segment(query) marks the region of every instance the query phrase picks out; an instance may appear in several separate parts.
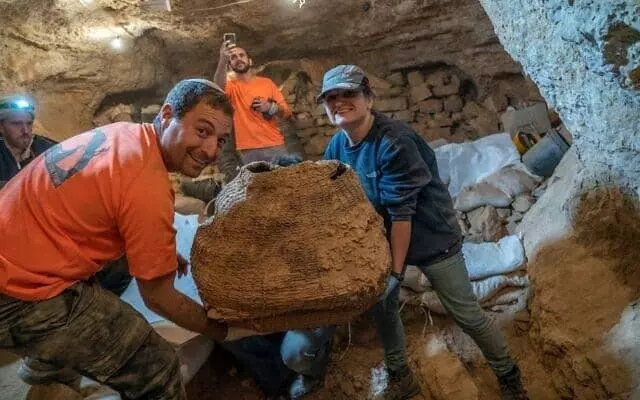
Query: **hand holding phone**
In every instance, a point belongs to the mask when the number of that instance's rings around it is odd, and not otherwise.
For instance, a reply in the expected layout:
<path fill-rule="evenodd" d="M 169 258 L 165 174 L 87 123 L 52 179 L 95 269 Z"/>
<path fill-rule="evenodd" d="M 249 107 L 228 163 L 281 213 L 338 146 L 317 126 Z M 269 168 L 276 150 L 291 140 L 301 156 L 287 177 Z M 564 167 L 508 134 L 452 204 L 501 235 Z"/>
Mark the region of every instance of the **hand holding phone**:
<path fill-rule="evenodd" d="M 234 33 L 224 33 L 223 37 L 223 41 L 225 44 L 226 42 L 228 46 L 230 45 L 234 45 L 235 47 L 236 41 L 236 34 Z"/>
<path fill-rule="evenodd" d="M 254 97 L 251 104 L 251 108 L 258 112 L 262 112 L 263 105 L 263 101 L 262 98 L 258 97 Z"/>

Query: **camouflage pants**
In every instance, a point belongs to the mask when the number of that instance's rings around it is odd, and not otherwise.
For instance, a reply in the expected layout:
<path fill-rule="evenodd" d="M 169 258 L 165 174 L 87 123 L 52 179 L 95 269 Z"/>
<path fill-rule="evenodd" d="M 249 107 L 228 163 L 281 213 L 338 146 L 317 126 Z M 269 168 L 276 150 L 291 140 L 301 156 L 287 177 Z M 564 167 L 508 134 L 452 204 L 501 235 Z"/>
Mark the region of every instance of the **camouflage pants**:
<path fill-rule="evenodd" d="M 181 380 L 179 360 L 172 346 L 158 335 L 143 318 L 140 314 L 113 294 L 94 283 L 78 283 L 55 297 L 45 301 L 27 302 L 0 294 L 0 347 L 53 368 L 69 368 L 81 375 L 89 377 L 118 391 L 123 399 L 187 399 Z"/>

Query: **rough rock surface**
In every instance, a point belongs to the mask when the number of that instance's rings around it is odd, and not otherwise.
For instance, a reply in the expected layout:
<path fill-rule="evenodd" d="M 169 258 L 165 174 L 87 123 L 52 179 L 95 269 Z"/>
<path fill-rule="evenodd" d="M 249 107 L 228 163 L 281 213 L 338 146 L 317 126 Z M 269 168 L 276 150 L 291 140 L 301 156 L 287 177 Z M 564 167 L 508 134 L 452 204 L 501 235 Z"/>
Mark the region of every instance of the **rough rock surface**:
<path fill-rule="evenodd" d="M 535 254 L 537 248 L 542 245 L 560 239 L 569 233 L 571 228 L 571 213 L 582 190 L 588 190 L 586 172 L 583 165 L 578 158 L 575 147 L 571 147 L 565 155 L 556 169 L 554 174 L 547 182 L 547 187 L 544 193 L 537 202 L 522 219 L 517 231 L 522 236 L 526 255 L 530 258 Z"/>
<path fill-rule="evenodd" d="M 161 101 L 163 92 L 179 78 L 197 75 L 212 76 L 217 60 L 217 51 L 224 32 L 236 32 L 239 44 L 248 49 L 257 65 L 274 60 L 297 60 L 307 57 L 328 60 L 332 63 L 354 61 L 381 75 L 389 71 L 441 65 L 456 66 L 478 82 L 481 97 L 492 87 L 494 76 L 520 77 L 521 69 L 502 48 L 484 11 L 476 0 L 440 0 L 433 2 L 418 0 L 380 0 L 373 2 L 330 0 L 308 0 L 302 8 L 289 1 L 253 1 L 249 3 L 218 0 L 172 0 L 172 11 L 149 11 L 142 1 L 105 0 L 86 1 L 68 0 L 3 0 L 0 5 L 3 23 L 0 27 L 0 49 L 5 56 L 0 61 L 0 85 L 2 91 L 25 90 L 35 93 L 41 111 L 39 116 L 46 129 L 59 139 L 89 128 L 94 115 L 109 106 L 144 98 L 140 108 Z M 117 37 L 123 40 L 123 51 L 114 51 L 108 44 Z"/>
<path fill-rule="evenodd" d="M 523 65 L 524 70 L 536 82 L 547 102 L 554 106 L 571 132 L 580 159 L 598 181 L 612 181 L 635 189 L 640 182 L 640 137 L 637 130 L 640 124 L 640 5 L 636 0 L 588 0 L 584 1 L 546 0 L 480 0 L 492 21 L 501 42 L 512 56 Z"/>

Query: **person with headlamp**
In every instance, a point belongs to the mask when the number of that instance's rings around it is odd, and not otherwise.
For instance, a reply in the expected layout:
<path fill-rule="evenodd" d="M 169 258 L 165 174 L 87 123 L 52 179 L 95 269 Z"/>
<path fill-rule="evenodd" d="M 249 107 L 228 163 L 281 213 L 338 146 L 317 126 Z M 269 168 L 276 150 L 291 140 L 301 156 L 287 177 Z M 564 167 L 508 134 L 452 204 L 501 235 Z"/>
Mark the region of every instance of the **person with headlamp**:
<path fill-rule="evenodd" d="M 0 189 L 31 161 L 40 154 L 56 144 L 53 140 L 33 133 L 33 125 L 35 117 L 35 106 L 26 96 L 11 95 L 0 99 Z"/>

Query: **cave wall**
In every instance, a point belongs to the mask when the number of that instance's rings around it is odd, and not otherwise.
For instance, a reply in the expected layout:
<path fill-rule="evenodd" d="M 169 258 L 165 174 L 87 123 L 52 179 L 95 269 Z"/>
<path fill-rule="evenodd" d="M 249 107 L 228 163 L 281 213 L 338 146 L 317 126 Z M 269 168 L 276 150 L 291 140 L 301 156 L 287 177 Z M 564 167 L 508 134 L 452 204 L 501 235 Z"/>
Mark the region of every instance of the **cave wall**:
<path fill-rule="evenodd" d="M 492 79 L 492 85 L 481 90 L 479 82 L 456 66 L 430 63 L 426 66 L 394 72 L 386 72 L 382 77 L 366 69 L 375 95 L 374 108 L 378 111 L 408 124 L 429 143 L 443 138 L 447 142 L 462 142 L 476 139 L 494 133 L 504 131 L 499 117 L 509 107 L 519 109 L 545 100 L 533 83 L 521 74 L 503 74 Z M 337 128 L 331 125 L 325 113 L 324 106 L 316 104 L 316 97 L 321 89 L 323 72 L 335 64 L 336 60 L 322 60 L 302 59 L 274 61 L 257 67 L 259 73 L 272 79 L 280 88 L 294 115 L 293 121 L 282 121 L 281 126 L 290 152 L 302 154 L 311 160 L 321 158 L 327 145 Z M 150 122 L 160 108 L 163 99 L 155 91 L 120 94 L 109 96 L 91 122 L 95 126 L 121 121 Z"/>
<path fill-rule="evenodd" d="M 640 4 L 635 0 L 568 0 L 480 0 L 493 23 L 501 42 L 514 59 L 521 63 L 525 71 L 536 83 L 547 102 L 554 106 L 573 135 L 578 157 L 590 175 L 591 181 L 619 184 L 629 188 L 638 188 L 640 180 L 640 80 L 638 72 L 640 68 Z"/>
<path fill-rule="evenodd" d="M 219 0 L 174 1 L 172 12 L 149 12 L 138 1 L 95 0 L 89 8 L 76 0 L 6 0 L 0 3 L 0 14 L 5 17 L 0 28 L 0 50 L 5 56 L 0 59 L 0 95 L 18 90 L 33 93 L 38 102 L 38 122 L 52 138 L 61 139 L 90 128 L 96 122 L 105 120 L 105 110 L 120 104 L 131 105 L 133 115 L 141 114 L 141 108 L 158 103 L 158 97 L 179 79 L 192 76 L 211 76 L 216 65 L 218 48 L 223 32 L 237 32 L 239 44 L 249 51 L 257 65 L 273 64 L 277 60 L 299 60 L 306 57 L 326 67 L 340 63 L 356 63 L 380 77 L 399 72 L 403 74 L 418 70 L 428 73 L 444 66 L 473 81 L 480 100 L 495 90 L 498 81 L 521 78 L 521 68 L 502 48 L 487 16 L 477 0 L 380 0 L 372 1 L 310 0 L 301 8 L 279 0 L 261 1 L 245 5 L 217 8 L 229 2 Z M 110 48 L 108 35 L 116 32 L 127 40 L 127 48 L 120 53 Z M 95 39 L 95 34 L 107 34 L 103 39 Z M 131 99 L 131 93 L 139 95 L 138 99 Z"/>

